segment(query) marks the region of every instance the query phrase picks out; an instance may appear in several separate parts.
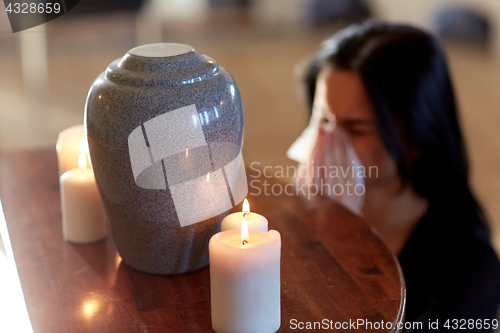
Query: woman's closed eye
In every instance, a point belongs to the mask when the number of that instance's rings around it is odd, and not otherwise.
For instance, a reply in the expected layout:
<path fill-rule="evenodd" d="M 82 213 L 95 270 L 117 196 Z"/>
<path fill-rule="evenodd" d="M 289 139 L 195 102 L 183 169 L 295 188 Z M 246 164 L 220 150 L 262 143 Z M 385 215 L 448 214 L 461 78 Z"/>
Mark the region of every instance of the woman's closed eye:
<path fill-rule="evenodd" d="M 354 136 L 358 136 L 367 135 L 375 133 L 377 129 L 375 121 L 366 119 L 350 119 L 346 120 L 339 121 L 338 125 L 348 132 L 350 134 Z"/>

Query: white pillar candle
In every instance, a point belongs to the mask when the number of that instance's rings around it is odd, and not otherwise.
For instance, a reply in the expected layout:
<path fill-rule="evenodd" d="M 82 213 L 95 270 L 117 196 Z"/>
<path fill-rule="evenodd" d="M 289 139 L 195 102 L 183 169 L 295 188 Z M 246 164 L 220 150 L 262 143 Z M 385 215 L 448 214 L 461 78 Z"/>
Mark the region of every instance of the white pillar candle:
<path fill-rule="evenodd" d="M 81 153 L 78 161 L 80 168 L 70 170 L 64 173 L 60 178 L 61 202 L 63 230 L 64 239 L 71 242 L 78 243 L 88 243 L 97 241 L 105 237 L 107 232 L 103 207 L 100 199 L 92 169 L 86 167 L 86 157 L 84 153 Z"/>
<path fill-rule="evenodd" d="M 225 231 L 229 230 L 236 229 L 240 230 L 243 218 L 244 217 L 246 221 L 247 225 L 249 229 L 260 230 L 266 232 L 268 231 L 268 221 L 265 217 L 261 215 L 256 213 L 250 212 L 249 204 L 247 199 L 245 199 L 243 205 L 242 212 L 238 212 L 230 214 L 224 218 L 221 224 L 221 231 Z"/>
<path fill-rule="evenodd" d="M 248 230 L 248 237 L 243 237 L 240 230 L 235 229 L 214 234 L 209 243 L 210 270 L 212 328 L 218 333 L 274 333 L 279 329 L 281 322 L 280 293 L 280 263 L 281 241 L 280 234 L 275 230 L 265 232 L 258 230 Z M 243 240 L 248 242 L 243 244 Z"/>
<path fill-rule="evenodd" d="M 84 125 L 77 125 L 66 129 L 59 133 L 58 139 L 56 145 L 57 156 L 58 158 L 59 175 L 60 177 L 63 173 L 72 169 L 78 168 L 78 163 L 77 165 L 79 155 L 81 152 L 80 148 L 80 144 L 82 139 L 86 142 L 85 138 L 85 134 Z"/>

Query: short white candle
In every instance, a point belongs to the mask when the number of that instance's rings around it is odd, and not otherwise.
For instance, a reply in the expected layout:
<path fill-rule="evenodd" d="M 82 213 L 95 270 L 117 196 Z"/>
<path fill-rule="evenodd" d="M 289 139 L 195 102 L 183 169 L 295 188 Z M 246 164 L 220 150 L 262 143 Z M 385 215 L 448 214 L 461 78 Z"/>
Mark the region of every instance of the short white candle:
<path fill-rule="evenodd" d="M 96 185 L 92 169 L 86 167 L 86 157 L 84 153 L 81 153 L 78 160 L 80 167 L 66 172 L 60 177 L 61 200 L 63 231 L 64 239 L 71 242 L 78 243 L 88 243 L 97 241 L 105 237 L 107 232 L 103 208 Z"/>
<path fill-rule="evenodd" d="M 268 232 L 256 230 L 248 230 L 248 243 L 243 244 L 241 231 L 236 229 L 218 233 L 213 236 L 209 243 L 212 328 L 218 333 L 274 333 L 279 329 L 281 322 L 280 293 L 280 263 L 281 241 L 280 234 L 275 229 Z"/>
<path fill-rule="evenodd" d="M 250 211 L 249 203 L 247 199 L 245 199 L 243 205 L 242 212 L 238 212 L 230 214 L 224 218 L 221 224 L 221 231 L 225 231 L 229 230 L 236 229 L 240 230 L 243 217 L 245 217 L 246 222 L 249 229 L 260 230 L 266 232 L 268 231 L 268 220 L 263 216 L 259 214 Z"/>
<path fill-rule="evenodd" d="M 84 125 L 76 125 L 78 126 L 73 126 L 64 130 L 59 134 L 56 146 L 57 155 L 58 159 L 59 175 L 60 176 L 65 172 L 79 167 L 77 163 L 79 155 L 81 152 L 80 147 L 82 138 L 86 144 L 85 135 Z"/>

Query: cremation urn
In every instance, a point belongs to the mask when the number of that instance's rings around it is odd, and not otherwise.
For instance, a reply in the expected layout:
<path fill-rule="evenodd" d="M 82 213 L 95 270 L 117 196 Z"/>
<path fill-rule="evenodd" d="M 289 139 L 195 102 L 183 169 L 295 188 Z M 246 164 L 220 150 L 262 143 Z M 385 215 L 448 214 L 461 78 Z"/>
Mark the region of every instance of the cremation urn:
<path fill-rule="evenodd" d="M 241 202 L 248 192 L 246 177 L 241 151 L 244 122 L 240 93 L 232 76 L 211 58 L 201 54 L 190 46 L 181 44 L 160 43 L 141 46 L 132 49 L 121 58 L 114 61 L 99 75 L 90 88 L 85 109 L 85 124 L 91 159 L 98 188 L 117 249 L 125 263 L 141 271 L 160 274 L 178 274 L 198 269 L 208 264 L 208 242 L 211 236 L 220 230 L 220 222 L 229 209 Z"/>

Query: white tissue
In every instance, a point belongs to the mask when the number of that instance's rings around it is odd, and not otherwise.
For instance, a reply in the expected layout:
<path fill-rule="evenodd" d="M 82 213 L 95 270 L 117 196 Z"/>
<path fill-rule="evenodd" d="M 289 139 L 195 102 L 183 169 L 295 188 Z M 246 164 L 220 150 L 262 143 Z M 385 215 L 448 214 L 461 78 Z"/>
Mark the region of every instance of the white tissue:
<path fill-rule="evenodd" d="M 309 185 L 316 184 L 319 193 L 339 202 L 357 215 L 361 215 L 361 210 L 364 200 L 364 177 L 358 172 L 363 166 L 354 149 L 349 134 L 344 130 L 336 126 L 334 119 L 329 122 L 322 122 L 324 107 L 316 104 L 308 126 L 287 151 L 287 157 L 299 163 L 298 171 L 296 175 L 298 183 L 304 183 Z"/>

